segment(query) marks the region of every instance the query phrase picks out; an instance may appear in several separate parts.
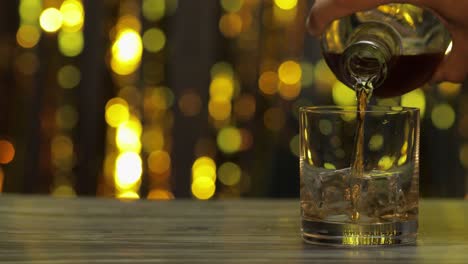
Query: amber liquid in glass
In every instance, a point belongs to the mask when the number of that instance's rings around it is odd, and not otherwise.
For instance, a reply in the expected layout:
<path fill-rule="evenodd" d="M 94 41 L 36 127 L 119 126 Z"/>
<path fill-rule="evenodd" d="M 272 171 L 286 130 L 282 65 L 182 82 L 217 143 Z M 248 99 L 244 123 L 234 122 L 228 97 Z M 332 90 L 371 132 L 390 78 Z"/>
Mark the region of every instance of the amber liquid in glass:
<path fill-rule="evenodd" d="M 350 166 L 351 168 L 351 176 L 355 178 L 360 178 L 364 177 L 364 139 L 365 113 L 367 106 L 368 100 L 370 99 L 372 92 L 372 87 L 367 87 L 359 84 L 354 88 L 356 92 L 357 102 L 357 125 L 355 134 L 354 145 L 354 155 L 352 158 Z M 351 219 L 355 221 L 359 220 L 359 213 L 357 209 L 357 203 L 360 198 L 361 186 L 358 184 L 354 184 L 351 188 L 351 195 L 352 211 Z"/>
<path fill-rule="evenodd" d="M 357 178 L 365 178 L 364 161 L 365 113 L 370 97 L 374 94 L 381 97 L 397 96 L 412 90 L 422 85 L 431 77 L 444 55 L 443 53 L 436 53 L 432 54 L 408 55 L 397 56 L 391 59 L 390 63 L 391 67 L 385 79 L 377 87 L 373 87 L 368 75 L 368 80 L 358 80 L 361 76 L 356 76 L 356 83 L 353 88 L 356 92 L 357 102 L 357 124 L 355 136 L 353 157 L 350 164 L 352 177 Z M 339 70 L 341 70 L 340 63 L 342 63 L 341 54 L 329 53 L 325 55 L 330 66 L 337 74 L 337 78 L 345 82 L 344 75 Z M 361 186 L 355 183 L 351 188 L 351 202 L 353 206 L 353 211 L 351 217 L 353 221 L 358 221 L 360 217 L 357 207 L 357 202 L 360 198 L 361 194 Z M 371 76 L 370 78 L 378 79 L 382 76 Z"/>

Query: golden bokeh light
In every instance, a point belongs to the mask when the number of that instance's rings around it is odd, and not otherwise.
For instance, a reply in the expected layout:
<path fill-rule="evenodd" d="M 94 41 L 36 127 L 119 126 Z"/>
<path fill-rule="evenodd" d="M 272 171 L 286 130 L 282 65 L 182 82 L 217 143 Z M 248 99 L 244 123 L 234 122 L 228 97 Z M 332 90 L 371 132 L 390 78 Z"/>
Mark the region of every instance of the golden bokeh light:
<path fill-rule="evenodd" d="M 39 22 L 42 29 L 47 32 L 55 32 L 59 30 L 61 28 L 62 24 L 62 14 L 58 9 L 54 8 L 51 7 L 51 8 L 44 9 L 40 15 Z"/>
<path fill-rule="evenodd" d="M 166 43 L 166 37 L 163 31 L 158 28 L 150 28 L 144 32 L 142 40 L 143 40 L 143 45 L 146 50 L 154 53 L 158 52 L 163 49 Z"/>
<path fill-rule="evenodd" d="M 397 106 L 399 105 L 399 101 L 397 96 L 396 98 L 377 98 L 377 105 L 382 106 Z"/>
<path fill-rule="evenodd" d="M 347 113 L 344 113 L 340 115 L 341 119 L 347 122 L 350 122 L 356 119 L 356 114 L 351 112 Z"/>
<path fill-rule="evenodd" d="M 216 165 L 212 158 L 206 156 L 202 156 L 202 157 L 197 158 L 192 166 L 192 179 L 194 180 L 200 178 L 207 178 L 212 181 L 214 182 L 216 179 Z"/>
<path fill-rule="evenodd" d="M 468 169 L 468 144 L 466 143 L 460 147 L 459 153 L 459 157 L 460 161 L 463 166 L 463 167 Z"/>
<path fill-rule="evenodd" d="M 443 82 L 437 85 L 439 92 L 439 93 L 446 97 L 452 97 L 457 95 L 460 93 L 462 85 L 461 83 Z"/>
<path fill-rule="evenodd" d="M 141 56 L 141 40 L 139 35 L 137 31 L 130 29 L 125 29 L 118 34 L 117 38 L 112 47 L 112 55 L 120 62 L 124 62 L 133 61 L 137 60 L 138 56 Z"/>
<path fill-rule="evenodd" d="M 276 107 L 273 107 L 266 110 L 263 116 L 263 119 L 265 127 L 273 131 L 277 131 L 281 130 L 284 126 L 286 121 L 286 119 L 284 111 L 280 108 Z"/>
<path fill-rule="evenodd" d="M 82 28 L 84 21 L 84 13 L 83 6 L 81 2 L 76 0 L 65 0 L 60 7 L 60 11 L 62 15 L 63 21 L 63 29 L 67 31 L 72 31 L 72 32 L 80 30 Z"/>
<path fill-rule="evenodd" d="M 288 85 L 293 85 L 299 83 L 301 80 L 302 75 L 302 71 L 301 67 L 297 62 L 290 60 L 284 62 L 279 66 L 278 71 L 278 76 L 281 82 Z"/>
<path fill-rule="evenodd" d="M 22 47 L 25 48 L 31 48 L 37 45 L 41 35 L 41 33 L 38 27 L 30 25 L 21 25 L 18 30 L 16 36 L 17 43 Z"/>
<path fill-rule="evenodd" d="M 287 9 L 283 9 L 275 5 L 273 9 L 273 16 L 275 24 L 279 25 L 283 25 L 291 24 L 297 17 L 297 8 Z"/>
<path fill-rule="evenodd" d="M 31 25 L 35 24 L 38 20 L 41 13 L 42 7 L 42 1 L 34 0 L 21 0 L 18 8 L 21 21 Z"/>
<path fill-rule="evenodd" d="M 299 135 L 294 135 L 296 136 L 292 137 L 289 144 L 290 150 L 294 155 L 298 157 L 300 156 L 299 149 L 299 142 L 300 138 Z"/>
<path fill-rule="evenodd" d="M 134 191 L 132 191 L 126 190 L 128 191 L 118 192 L 116 197 L 119 199 L 126 200 L 132 200 L 139 199 L 140 197 L 138 193 Z"/>
<path fill-rule="evenodd" d="M 137 152 L 141 151 L 141 145 L 140 140 L 137 133 L 135 131 L 128 127 L 123 124 L 117 128 L 116 142 L 118 147 L 120 151 L 133 151 Z"/>
<path fill-rule="evenodd" d="M 158 174 L 162 174 L 168 172 L 171 166 L 171 159 L 169 155 L 166 151 L 154 151 L 153 153 L 152 151 L 148 157 L 148 166 L 151 172 Z"/>
<path fill-rule="evenodd" d="M 14 159 L 15 155 L 15 149 L 13 145 L 10 141 L 3 139 L 1 139 L 0 142 L 0 164 L 7 164 L 11 162 Z"/>
<path fill-rule="evenodd" d="M 345 85 L 339 81 L 336 81 L 332 88 L 332 97 L 335 104 L 341 106 L 351 106 L 356 105 L 357 101 L 356 100 L 356 93 L 350 88 Z"/>
<path fill-rule="evenodd" d="M 221 164 L 218 170 L 218 178 L 220 182 L 227 186 L 233 186 L 239 183 L 241 178 L 242 171 L 240 167 L 236 164 L 232 162 L 224 162 L 226 163 Z"/>
<path fill-rule="evenodd" d="M 242 31 L 242 20 L 240 16 L 238 14 L 234 13 L 228 13 L 221 16 L 219 23 L 219 29 L 224 36 L 229 38 L 233 38 L 239 35 Z"/>
<path fill-rule="evenodd" d="M 69 89 L 76 87 L 80 82 L 81 78 L 81 74 L 80 70 L 76 67 L 72 65 L 65 65 L 58 70 L 57 77 L 57 81 L 58 83 L 62 88 Z"/>
<path fill-rule="evenodd" d="M 266 71 L 261 74 L 258 81 L 259 88 L 261 92 L 268 95 L 272 95 L 276 93 L 278 89 L 279 81 L 277 73 L 272 71 Z"/>
<path fill-rule="evenodd" d="M 174 199 L 174 197 L 173 193 L 167 190 L 163 189 L 152 189 L 148 194 L 147 199 L 152 200 L 170 200 Z"/>
<path fill-rule="evenodd" d="M 213 98 L 209 100 L 208 106 L 208 110 L 210 115 L 214 120 L 221 121 L 225 120 L 229 118 L 231 114 L 231 105 L 230 101 L 228 101 L 222 98 Z"/>
<path fill-rule="evenodd" d="M 236 12 L 240 10 L 241 9 L 244 2 L 244 0 L 221 0 L 220 2 L 223 9 L 227 12 Z"/>
<path fill-rule="evenodd" d="M 222 76 L 226 76 L 229 78 L 233 78 L 234 74 L 234 71 L 232 66 L 230 63 L 222 61 L 216 63 L 211 67 L 210 72 L 211 78 L 214 79 L 219 75 Z"/>
<path fill-rule="evenodd" d="M 388 170 L 393 167 L 395 159 L 395 157 L 393 157 L 385 155 L 378 161 L 378 168 L 381 170 Z"/>
<path fill-rule="evenodd" d="M 166 1 L 158 0 L 143 0 L 142 5 L 142 13 L 145 18 L 149 21 L 157 21 L 161 19 L 164 15 L 166 10 Z"/>
<path fill-rule="evenodd" d="M 384 138 L 382 134 L 374 134 L 376 135 L 372 135 L 369 141 L 368 146 L 371 151 L 376 151 L 380 150 L 383 146 L 384 142 Z"/>
<path fill-rule="evenodd" d="M 439 104 L 434 107 L 431 113 L 431 119 L 433 123 L 434 126 L 439 129 L 447 129 L 451 128 L 454 124 L 456 116 L 455 111 L 451 105 L 444 103 L 440 104 Z"/>
<path fill-rule="evenodd" d="M 129 110 L 127 102 L 124 99 L 117 97 L 109 100 L 106 105 L 105 118 L 106 121 L 109 126 L 113 127 L 117 127 L 124 123 L 128 121 L 130 116 Z"/>
<path fill-rule="evenodd" d="M 211 81 L 209 89 L 211 98 L 215 99 L 230 100 L 231 100 L 232 97 L 234 93 L 234 83 L 232 77 L 227 75 L 218 75 Z"/>
<path fill-rule="evenodd" d="M 160 86 L 159 87 L 151 88 L 147 89 L 149 90 L 148 94 L 144 97 L 144 105 L 145 111 L 149 111 L 151 112 L 155 110 L 159 110 L 161 111 L 166 110 L 172 106 L 174 102 L 174 95 L 172 91 L 166 87 Z"/>
<path fill-rule="evenodd" d="M 401 101 L 401 106 L 408 107 L 415 107 L 420 109 L 420 113 L 421 119 L 424 115 L 426 106 L 425 95 L 422 89 L 418 88 L 410 92 L 403 95 L 402 94 Z"/>
<path fill-rule="evenodd" d="M 115 29 L 117 33 L 122 33 L 122 32 L 127 30 L 131 30 L 135 32 L 140 32 L 141 30 L 141 22 L 139 18 L 134 15 L 126 14 L 121 16 L 120 16 L 116 24 Z"/>
<path fill-rule="evenodd" d="M 141 145 L 140 138 L 142 129 L 140 122 L 136 119 L 129 119 L 128 121 L 123 123 L 118 126 L 116 134 L 116 144 L 120 151 L 124 151 L 141 152 Z"/>
<path fill-rule="evenodd" d="M 296 0 L 274 0 L 275 5 L 281 9 L 284 10 L 290 10 L 296 7 L 298 1 Z"/>
<path fill-rule="evenodd" d="M 52 139 L 51 144 L 51 157 L 54 163 L 58 166 L 64 168 L 71 169 L 72 164 L 74 155 L 74 147 L 72 139 L 68 136 L 64 135 L 57 135 Z"/>
<path fill-rule="evenodd" d="M 142 135 L 142 139 L 141 139 L 143 146 L 146 152 L 150 153 L 154 151 L 162 150 L 164 146 L 164 135 L 162 129 L 159 127 L 149 127 L 151 128 L 146 128 Z"/>
<path fill-rule="evenodd" d="M 323 119 L 319 120 L 319 129 L 322 134 L 327 136 L 331 134 L 333 130 L 333 126 L 331 121 L 327 119 Z"/>
<path fill-rule="evenodd" d="M 195 116 L 199 114 L 202 106 L 202 101 L 199 95 L 196 93 L 192 91 L 187 91 L 189 92 L 184 92 L 180 97 L 178 103 L 179 108 L 182 114 L 190 117 Z"/>
<path fill-rule="evenodd" d="M 134 187 L 139 184 L 141 178 L 142 170 L 142 162 L 140 157 L 137 153 L 133 152 L 126 152 L 119 154 L 115 162 L 115 167 L 114 178 L 116 187 L 121 190 L 127 190 Z"/>
<path fill-rule="evenodd" d="M 191 188 L 192 193 L 197 199 L 204 200 L 210 199 L 214 194 L 216 189 L 215 183 L 210 178 L 206 177 L 200 177 L 195 179 L 192 183 Z"/>
<path fill-rule="evenodd" d="M 82 51 L 84 47 L 84 41 L 83 32 L 81 31 L 71 32 L 61 31 L 58 35 L 58 39 L 59 49 L 61 53 L 65 56 L 70 57 L 74 57 L 79 55 Z"/>
<path fill-rule="evenodd" d="M 137 69 L 139 65 L 141 60 L 142 50 L 142 42 L 140 36 L 136 30 L 130 29 L 126 29 L 121 31 L 118 35 L 116 40 L 112 46 L 112 52 L 111 67 L 114 72 L 120 75 L 127 75 L 133 73 Z"/>
<path fill-rule="evenodd" d="M 78 113 L 75 107 L 71 105 L 66 104 L 58 108 L 56 112 L 55 118 L 57 126 L 58 127 L 62 129 L 71 129 L 75 127 L 78 121 Z"/>
<path fill-rule="evenodd" d="M 299 82 L 295 84 L 290 84 L 280 83 L 278 87 L 278 90 L 281 97 L 286 100 L 292 100 L 298 97 L 301 91 L 301 86 Z"/>
<path fill-rule="evenodd" d="M 217 144 L 219 148 L 222 152 L 230 154 L 239 151 L 241 146 L 242 140 L 241 134 L 239 130 L 239 129 L 229 126 L 223 128 L 218 132 L 217 139 Z"/>
<path fill-rule="evenodd" d="M 233 111 L 236 117 L 240 119 L 245 121 L 250 120 L 254 116 L 256 108 L 256 102 L 255 97 L 249 94 L 242 94 L 234 103 L 234 107 Z"/>

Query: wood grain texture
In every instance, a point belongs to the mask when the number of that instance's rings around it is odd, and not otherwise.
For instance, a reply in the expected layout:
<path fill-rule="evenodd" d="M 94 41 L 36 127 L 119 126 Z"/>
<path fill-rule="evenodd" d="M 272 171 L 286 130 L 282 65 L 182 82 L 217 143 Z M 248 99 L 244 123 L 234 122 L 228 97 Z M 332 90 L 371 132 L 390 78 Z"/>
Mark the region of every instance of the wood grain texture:
<path fill-rule="evenodd" d="M 460 200 L 426 200 L 421 202 L 419 245 L 364 249 L 339 249 L 306 245 L 301 241 L 299 226 L 299 200 L 243 200 L 209 201 L 176 200 L 163 202 L 147 201 L 122 202 L 114 200 L 88 198 L 66 199 L 56 199 L 48 197 L 1 195 L 0 200 L 0 263 L 226 263 L 433 263 L 468 263 L 468 202 Z"/>

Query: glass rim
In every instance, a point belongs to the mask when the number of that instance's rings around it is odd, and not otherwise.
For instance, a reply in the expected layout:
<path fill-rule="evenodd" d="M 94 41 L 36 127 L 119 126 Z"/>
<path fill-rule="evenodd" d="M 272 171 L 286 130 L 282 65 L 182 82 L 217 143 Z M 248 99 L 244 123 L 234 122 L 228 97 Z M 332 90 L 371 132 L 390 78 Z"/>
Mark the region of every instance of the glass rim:
<path fill-rule="evenodd" d="M 342 106 L 325 105 L 321 106 L 303 106 L 299 108 L 299 113 L 310 113 L 331 114 L 338 114 L 357 113 L 357 106 Z M 390 106 L 385 106 L 369 105 L 365 111 L 361 111 L 359 112 L 382 114 L 413 113 L 421 111 L 419 110 L 421 109 L 414 107 Z"/>

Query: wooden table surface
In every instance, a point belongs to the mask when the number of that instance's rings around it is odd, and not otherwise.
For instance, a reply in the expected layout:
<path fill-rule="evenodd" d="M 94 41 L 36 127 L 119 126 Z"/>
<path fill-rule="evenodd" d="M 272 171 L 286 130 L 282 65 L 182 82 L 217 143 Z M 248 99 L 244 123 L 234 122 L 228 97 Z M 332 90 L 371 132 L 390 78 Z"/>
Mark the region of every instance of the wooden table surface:
<path fill-rule="evenodd" d="M 89 198 L 59 199 L 37 196 L 1 195 L 0 200 L 0 263 L 278 263 L 468 263 L 468 201 L 458 200 L 422 200 L 420 211 L 420 228 L 418 244 L 414 246 L 399 246 L 364 249 L 341 249 L 308 245 L 303 243 L 300 236 L 298 200 L 232 200 L 203 202 L 191 200 L 121 202 L 114 200 Z"/>

